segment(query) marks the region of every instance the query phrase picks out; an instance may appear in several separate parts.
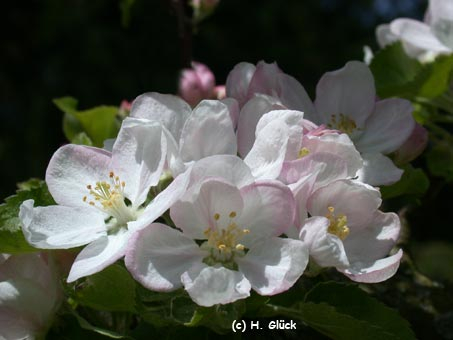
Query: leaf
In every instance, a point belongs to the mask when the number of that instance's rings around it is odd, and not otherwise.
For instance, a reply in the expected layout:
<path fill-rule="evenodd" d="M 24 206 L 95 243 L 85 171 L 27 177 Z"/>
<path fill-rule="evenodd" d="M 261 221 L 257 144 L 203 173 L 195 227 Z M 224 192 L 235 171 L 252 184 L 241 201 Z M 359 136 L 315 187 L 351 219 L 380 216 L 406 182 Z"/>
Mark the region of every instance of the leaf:
<path fill-rule="evenodd" d="M 126 28 L 129 26 L 130 22 L 131 13 L 131 9 L 135 2 L 135 0 L 120 0 L 119 5 L 119 7 L 121 11 L 121 21 L 122 27 Z"/>
<path fill-rule="evenodd" d="M 22 202 L 29 199 L 33 199 L 35 201 L 35 205 L 44 206 L 55 204 L 55 203 L 48 190 L 45 182 L 37 179 L 32 179 L 26 182 L 19 183 L 19 189 L 16 194 L 5 199 L 5 203 L 0 205 L 0 253 L 18 254 L 21 253 L 38 251 L 37 249 L 28 244 L 24 237 L 21 228 L 21 223 L 19 217 L 19 209 Z"/>
<path fill-rule="evenodd" d="M 410 328 L 408 322 L 401 317 L 398 312 L 382 304 L 354 285 L 341 284 L 332 282 L 317 284 L 305 297 L 305 301 L 299 304 L 299 309 L 302 315 L 302 319 L 306 324 L 333 339 L 350 339 L 354 338 L 361 339 L 398 339 L 402 340 L 411 339 L 415 339 L 414 334 Z"/>
<path fill-rule="evenodd" d="M 118 123 L 116 119 L 118 108 L 114 106 L 99 106 L 91 109 L 80 111 L 77 110 L 77 99 L 70 97 L 56 98 L 53 101 L 58 108 L 65 113 L 63 121 L 63 129 L 67 138 L 72 142 L 81 132 L 85 132 L 94 145 L 99 147 L 103 145 L 104 140 L 115 137 L 119 129 Z"/>
<path fill-rule="evenodd" d="M 74 138 L 70 141 L 74 144 L 85 145 L 89 146 L 93 146 L 93 142 L 91 140 L 87 135 L 85 132 L 81 132 L 74 136 Z"/>
<path fill-rule="evenodd" d="M 429 171 L 435 176 L 443 177 L 449 182 L 453 181 L 453 151 L 450 143 L 446 141 L 442 141 L 435 144 L 432 149 L 428 152 L 426 158 Z"/>
<path fill-rule="evenodd" d="M 114 264 L 100 272 L 88 277 L 81 285 L 81 287 L 76 292 L 73 298 L 80 304 L 97 310 L 110 311 L 116 311 L 135 312 L 135 282 L 130 275 L 127 270 L 119 265 Z"/>
<path fill-rule="evenodd" d="M 410 164 L 406 164 L 408 165 L 403 166 L 404 172 L 401 179 L 396 183 L 392 185 L 388 186 L 384 186 L 380 188 L 383 199 L 387 199 L 399 196 L 406 195 L 412 196 L 415 198 L 420 198 L 425 194 L 429 187 L 430 183 L 428 178 L 422 169 L 417 169 L 413 168 Z"/>
<path fill-rule="evenodd" d="M 418 96 L 431 99 L 441 95 L 447 91 L 449 87 L 451 74 L 453 69 L 453 55 L 445 56 L 447 55 L 441 55 L 434 60 L 433 62 L 425 64 L 421 72 L 417 76 L 412 85 Z"/>
<path fill-rule="evenodd" d="M 374 76 L 377 92 L 380 97 L 402 96 L 403 94 L 407 93 L 411 83 L 422 68 L 422 65 L 415 59 L 410 58 L 405 52 L 401 43 L 397 42 L 386 47 L 377 53 L 374 57 L 371 63 L 370 68 Z"/>

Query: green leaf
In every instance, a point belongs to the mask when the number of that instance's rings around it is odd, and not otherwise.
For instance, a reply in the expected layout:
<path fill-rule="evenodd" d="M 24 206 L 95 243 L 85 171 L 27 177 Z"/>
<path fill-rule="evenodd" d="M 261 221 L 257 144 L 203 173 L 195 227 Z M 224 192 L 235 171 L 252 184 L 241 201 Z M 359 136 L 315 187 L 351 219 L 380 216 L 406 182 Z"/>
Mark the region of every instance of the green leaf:
<path fill-rule="evenodd" d="M 62 98 L 54 99 L 54 103 L 59 109 L 65 113 L 63 121 L 63 129 L 67 138 L 72 142 L 81 132 L 85 132 L 86 134 L 92 142 L 94 146 L 102 146 L 104 141 L 109 138 L 114 138 L 119 130 L 119 125 L 116 119 L 118 108 L 114 106 L 100 106 L 90 109 L 81 111 L 77 110 L 77 99 L 70 97 L 64 97 Z"/>
<path fill-rule="evenodd" d="M 374 57 L 371 63 L 370 68 L 374 76 L 377 92 L 380 97 L 402 96 L 408 92 L 411 87 L 410 85 L 422 68 L 422 65 L 415 59 L 410 58 L 404 51 L 402 44 L 399 41 L 386 47 L 377 53 Z"/>
<path fill-rule="evenodd" d="M 86 278 L 77 290 L 73 298 L 80 304 L 97 310 L 110 311 L 116 311 L 135 312 L 135 300 L 136 296 L 135 289 L 135 282 L 130 275 L 127 270 L 119 265 L 115 264 L 108 267 L 102 271 Z"/>
<path fill-rule="evenodd" d="M 37 179 L 33 179 L 19 184 L 19 189 L 16 194 L 5 199 L 5 203 L 0 205 L 0 253 L 7 253 L 14 254 L 37 251 L 37 249 L 28 244 L 23 235 L 21 228 L 21 223 L 18 216 L 20 206 L 24 200 L 33 199 L 35 202 L 35 206 L 45 206 L 55 204 L 55 203 L 48 190 L 45 182 Z"/>
<path fill-rule="evenodd" d="M 401 317 L 398 312 L 382 304 L 354 285 L 349 285 L 332 282 L 318 284 L 307 294 L 303 303 L 299 304 L 299 309 L 302 315 L 302 319 L 306 324 L 333 339 L 350 339 L 354 338 L 361 339 L 398 339 L 403 340 L 415 338 L 408 322 Z"/>
<path fill-rule="evenodd" d="M 406 195 L 412 196 L 415 198 L 419 198 L 423 196 L 428 189 L 430 184 L 428 178 L 422 169 L 417 169 L 413 168 L 410 164 L 407 164 L 401 168 L 403 168 L 404 172 L 401 179 L 396 183 L 392 185 L 388 186 L 384 186 L 380 188 L 382 196 L 385 199 L 391 198 L 399 196 Z"/>
<path fill-rule="evenodd" d="M 423 68 L 414 81 L 412 85 L 418 96 L 426 98 L 434 98 L 441 95 L 447 91 L 449 87 L 451 74 L 453 69 L 453 55 L 446 56 L 445 54 L 436 58 L 433 62 L 425 64 Z"/>
<path fill-rule="evenodd" d="M 87 135 L 85 132 L 81 132 L 74 136 L 74 138 L 70 141 L 74 144 L 85 145 L 89 146 L 93 146 L 93 142 L 91 140 Z"/>
<path fill-rule="evenodd" d="M 453 181 L 453 150 L 451 144 L 446 141 L 442 141 L 435 144 L 433 148 L 428 152 L 426 158 L 429 171 L 435 176 L 443 177 L 449 182 Z"/>
<path fill-rule="evenodd" d="M 121 23 L 124 28 L 126 28 L 129 26 L 130 22 L 131 13 L 131 9 L 135 2 L 135 0 L 120 0 L 119 5 L 121 12 Z"/>

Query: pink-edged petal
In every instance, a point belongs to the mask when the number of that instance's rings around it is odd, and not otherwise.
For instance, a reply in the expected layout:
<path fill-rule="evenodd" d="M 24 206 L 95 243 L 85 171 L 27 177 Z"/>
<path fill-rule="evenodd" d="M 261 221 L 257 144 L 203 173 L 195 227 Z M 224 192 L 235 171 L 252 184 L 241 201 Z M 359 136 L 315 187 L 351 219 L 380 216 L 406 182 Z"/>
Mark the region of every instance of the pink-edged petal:
<path fill-rule="evenodd" d="M 210 156 L 196 162 L 192 167 L 190 183 L 191 191 L 199 191 L 199 185 L 207 179 L 212 178 L 221 178 L 235 186 L 240 187 L 253 183 L 255 179 L 254 178 L 249 167 L 245 164 L 243 160 L 236 156 L 230 155 L 217 155 L 213 156 Z"/>
<path fill-rule="evenodd" d="M 244 62 L 241 62 L 234 67 L 227 77 L 226 82 L 226 93 L 227 97 L 231 97 L 237 100 L 241 108 L 247 100 L 247 97 L 249 85 L 254 73 L 255 73 L 256 67 L 252 64 Z"/>
<path fill-rule="evenodd" d="M 152 92 L 139 95 L 132 104 L 130 116 L 137 118 L 142 118 L 159 121 L 168 129 L 177 141 L 179 140 L 183 126 L 191 112 L 191 108 L 185 101 L 178 97 L 173 95 L 154 93 L 156 92 Z"/>
<path fill-rule="evenodd" d="M 279 88 L 279 94 L 278 96 L 283 104 L 287 107 L 291 109 L 298 110 L 304 112 L 306 118 L 313 120 L 316 116 L 315 110 L 316 110 L 313 103 L 306 92 L 303 86 L 293 77 L 283 73 L 277 75 L 277 79 Z"/>
<path fill-rule="evenodd" d="M 237 151 L 237 144 L 233 126 L 227 106 L 220 101 L 212 100 L 203 100 L 193 111 L 186 121 L 181 134 L 180 145 L 180 150 L 183 160 L 187 162 L 218 154 L 229 154 L 236 155 Z"/>
<path fill-rule="evenodd" d="M 239 154 L 243 157 L 245 157 L 253 146 L 255 139 L 255 133 L 258 122 L 263 115 L 273 110 L 284 109 L 284 107 L 278 99 L 264 95 L 257 95 L 250 99 L 244 106 L 240 112 L 239 116 L 237 133 L 238 147 Z"/>
<path fill-rule="evenodd" d="M 370 262 L 375 261 L 386 256 L 395 245 L 400 233 L 400 221 L 397 215 L 393 213 L 384 213 L 377 211 L 369 225 L 362 230 L 355 232 L 351 232 L 344 241 L 345 248 L 351 263 L 356 262 Z"/>
<path fill-rule="evenodd" d="M 226 98 L 219 100 L 228 107 L 230 118 L 233 125 L 233 128 L 236 129 L 238 124 L 239 114 L 240 110 L 238 102 L 233 98 Z"/>
<path fill-rule="evenodd" d="M 128 230 L 120 230 L 118 233 L 102 237 L 89 244 L 79 253 L 73 264 L 67 279 L 67 282 L 72 282 L 78 279 L 101 271 L 118 260 L 119 259 L 124 256 L 127 244 L 131 234 Z"/>
<path fill-rule="evenodd" d="M 258 133 L 254 144 L 252 148 L 245 158 L 244 161 L 250 168 L 254 177 L 262 179 L 274 179 L 278 177 L 281 171 L 287 150 L 290 134 L 290 130 L 287 124 L 279 120 L 276 120 L 269 123 L 262 129 Z"/>
<path fill-rule="evenodd" d="M 317 264 L 322 267 L 333 267 L 342 268 L 349 267 L 349 263 L 343 243 L 337 236 L 327 232 L 330 222 L 326 217 L 311 217 L 305 221 L 300 232 L 300 239 L 306 243 L 308 247 L 310 256 L 314 259 Z"/>
<path fill-rule="evenodd" d="M 185 194 L 190 178 L 190 168 L 188 170 L 174 179 L 167 188 L 156 196 L 151 203 L 148 204 L 143 212 L 136 221 L 132 221 L 128 223 L 128 229 L 131 231 L 141 230 L 153 222 L 172 206 L 177 201 Z"/>
<path fill-rule="evenodd" d="M 399 181 L 404 171 L 400 169 L 395 166 L 391 159 L 385 156 L 380 153 L 362 153 L 363 163 L 363 168 L 357 171 L 358 179 L 363 182 L 375 186 L 385 185 L 389 185 Z"/>
<path fill-rule="evenodd" d="M 343 68 L 336 71 L 325 73 L 317 84 L 315 106 L 319 116 L 320 121 L 315 121 L 315 123 L 330 123 L 333 114 L 339 120 L 341 114 L 353 120 L 358 128 L 362 128 L 366 120 L 373 111 L 376 93 L 373 76 L 367 65 L 361 62 L 355 61 L 349 61 Z"/>
<path fill-rule="evenodd" d="M 176 230 L 162 224 L 154 223 L 148 227 L 134 234 L 129 241 L 126 253 L 125 260 L 126 267 L 135 279 L 147 288 L 156 291 L 170 291 L 182 287 L 181 279 L 181 275 L 194 265 L 201 262 L 206 255 L 193 240 Z"/>
<path fill-rule="evenodd" d="M 246 298 L 250 295 L 251 283 L 246 279 L 242 273 L 222 267 L 209 267 L 205 265 L 201 265 L 186 272 L 182 276 L 182 282 L 186 290 L 194 302 L 201 306 L 209 307 L 218 304 L 227 304 L 237 300 Z"/>
<path fill-rule="evenodd" d="M 305 222 L 308 215 L 307 210 L 307 202 L 313 190 L 314 185 L 316 180 L 316 174 L 314 173 L 299 179 L 298 182 L 292 184 L 289 187 L 293 193 L 295 201 L 296 207 L 296 211 L 294 223 L 294 228 L 292 228 L 285 233 L 292 238 L 299 239 L 299 231 L 302 226 Z"/>
<path fill-rule="evenodd" d="M 25 200 L 20 207 L 19 217 L 22 223 L 22 229 L 25 237 L 28 242 L 35 247 L 46 249 L 64 249 L 71 248 L 87 244 L 101 237 L 106 234 L 106 228 L 103 216 L 96 210 L 84 208 L 59 206 L 33 207 L 35 201 L 31 200 Z"/>
<path fill-rule="evenodd" d="M 200 187 L 200 191 L 192 196 L 189 201 L 178 201 L 171 207 L 170 212 L 171 217 L 177 227 L 183 230 L 184 234 L 194 239 L 206 239 L 205 230 L 217 226 L 220 228 L 227 228 L 231 221 L 230 213 L 234 212 L 236 216 L 241 216 L 244 204 L 239 189 L 233 185 L 217 180 L 211 179 L 204 182 Z"/>
<path fill-rule="evenodd" d="M 308 262 L 309 256 L 307 246 L 302 242 L 298 240 L 277 238 L 271 238 L 253 246 L 243 258 L 238 258 L 237 262 L 239 269 L 250 282 L 253 289 L 261 295 L 274 295 L 285 291 L 292 287 L 303 273 Z"/>
<path fill-rule="evenodd" d="M 273 63 L 267 63 L 261 60 L 257 65 L 254 73 L 249 85 L 248 94 L 248 98 L 254 97 L 253 96 L 258 93 L 265 94 L 272 96 L 278 96 L 278 81 L 277 76 L 282 73 L 283 73 L 275 62 Z"/>
<path fill-rule="evenodd" d="M 426 24 L 416 20 L 403 18 L 395 20 L 391 22 L 390 27 L 392 33 L 396 35 L 401 39 L 405 41 L 418 48 L 431 51 L 440 53 L 445 52 L 449 52 L 449 49 L 443 44 L 439 41 L 432 31 L 430 27 Z"/>
<path fill-rule="evenodd" d="M 394 158 L 395 163 L 400 164 L 405 164 L 417 158 L 426 148 L 428 144 L 429 138 L 428 130 L 421 125 L 416 122 L 414 129 L 409 137 L 394 154 Z"/>
<path fill-rule="evenodd" d="M 340 271 L 345 275 L 355 282 L 370 283 L 375 283 L 384 281 L 388 279 L 394 275 L 398 269 L 401 259 L 403 255 L 403 251 L 400 249 L 397 253 L 393 255 L 376 261 L 372 263 L 354 263 L 348 268 Z"/>
<path fill-rule="evenodd" d="M 412 104 L 407 100 L 396 98 L 391 98 L 377 102 L 373 113 L 366 122 L 365 131 L 355 142 L 357 149 L 363 153 L 378 153 L 388 154 L 398 149 L 405 141 L 409 137 L 413 130 L 416 122 L 412 116 L 413 108 Z"/>
<path fill-rule="evenodd" d="M 363 229 L 370 223 L 381 202 L 380 191 L 370 186 L 356 181 L 348 180 L 338 180 L 318 189 L 313 193 L 309 199 L 307 204 L 309 213 L 313 216 L 325 216 L 329 213 L 328 208 L 333 206 L 335 215 L 345 214 L 347 218 L 347 224 L 352 234 L 355 229 Z"/>
<path fill-rule="evenodd" d="M 241 193 L 244 204 L 244 209 L 237 222 L 238 226 L 249 229 L 250 233 L 244 236 L 243 241 L 244 245 L 248 246 L 259 240 L 266 239 L 274 236 L 278 236 L 285 232 L 293 225 L 295 214 L 295 203 L 293 195 L 288 187 L 277 181 L 263 180 L 242 188 Z"/>
<path fill-rule="evenodd" d="M 112 165 L 115 172 L 125 184 L 124 191 L 125 195 L 132 203 L 133 207 L 138 207 L 145 201 L 150 187 L 158 184 L 166 159 L 167 141 L 162 130 L 162 126 L 159 122 L 146 120 L 147 119 L 126 118 L 123 123 L 113 148 L 112 159 Z"/>
<path fill-rule="evenodd" d="M 112 169 L 111 164 L 111 153 L 101 149 L 79 145 L 68 144 L 62 147 L 57 150 L 52 157 L 47 168 L 45 179 L 49 190 L 53 198 L 58 204 L 68 206 L 93 208 L 83 201 L 83 197 L 90 195 L 86 185 L 93 185 L 99 181 L 108 181 L 109 177 L 109 173 Z"/>

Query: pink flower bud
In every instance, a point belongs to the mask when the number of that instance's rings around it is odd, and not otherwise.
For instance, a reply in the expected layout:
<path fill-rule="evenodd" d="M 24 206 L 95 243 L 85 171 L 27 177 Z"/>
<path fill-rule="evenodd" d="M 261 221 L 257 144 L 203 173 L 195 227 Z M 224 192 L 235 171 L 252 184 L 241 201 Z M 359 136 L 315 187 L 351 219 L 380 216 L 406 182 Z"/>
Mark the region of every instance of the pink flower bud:
<path fill-rule="evenodd" d="M 192 69 L 184 69 L 181 74 L 179 82 L 179 95 L 193 107 L 197 105 L 202 99 L 212 99 L 216 97 L 216 93 L 214 92 L 215 84 L 215 78 L 213 73 L 206 65 L 196 62 L 192 62 Z"/>
<path fill-rule="evenodd" d="M 427 145 L 428 139 L 428 133 L 426 129 L 419 124 L 417 122 L 410 136 L 399 149 L 395 152 L 395 156 L 394 161 L 398 164 L 404 164 L 409 162 L 413 160 L 419 156 L 423 152 Z"/>

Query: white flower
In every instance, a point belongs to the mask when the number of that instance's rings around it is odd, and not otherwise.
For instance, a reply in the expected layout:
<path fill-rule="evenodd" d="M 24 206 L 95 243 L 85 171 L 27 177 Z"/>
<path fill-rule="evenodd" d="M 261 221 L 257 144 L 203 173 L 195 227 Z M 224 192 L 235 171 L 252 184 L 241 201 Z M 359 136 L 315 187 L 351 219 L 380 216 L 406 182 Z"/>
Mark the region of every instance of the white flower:
<path fill-rule="evenodd" d="M 149 204 L 143 208 L 150 187 L 158 184 L 166 157 L 167 136 L 160 123 L 137 119 L 129 118 L 124 121 L 111 153 L 101 149 L 77 145 L 65 145 L 55 152 L 47 168 L 46 181 L 50 192 L 58 205 L 43 207 L 33 207 L 33 200 L 26 200 L 21 206 L 19 215 L 23 225 L 23 232 L 28 242 L 37 248 L 52 249 L 66 249 L 88 244 L 78 255 L 68 276 L 68 282 L 100 271 L 123 256 L 127 242 L 133 232 L 147 226 L 157 218 L 184 192 L 188 178 L 187 174 L 181 175 Z"/>

